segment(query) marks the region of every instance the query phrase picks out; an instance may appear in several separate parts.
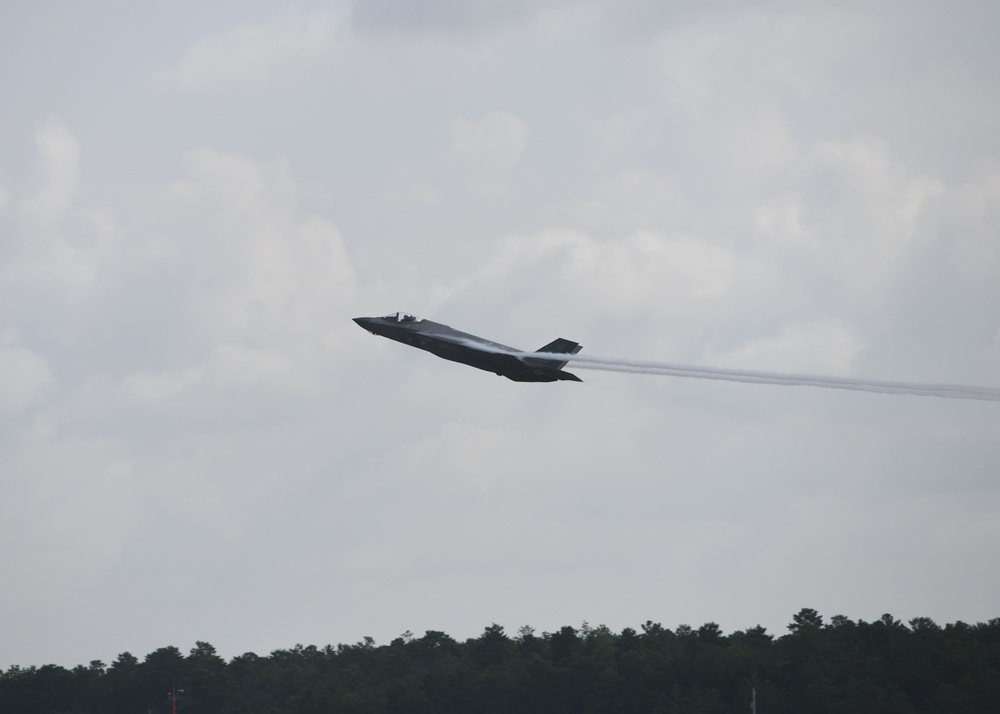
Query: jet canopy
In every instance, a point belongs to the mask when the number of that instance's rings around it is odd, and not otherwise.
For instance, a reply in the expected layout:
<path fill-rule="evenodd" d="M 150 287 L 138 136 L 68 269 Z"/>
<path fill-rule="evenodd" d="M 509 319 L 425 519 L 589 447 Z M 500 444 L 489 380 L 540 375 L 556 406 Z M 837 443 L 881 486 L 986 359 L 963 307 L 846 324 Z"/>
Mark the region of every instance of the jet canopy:
<path fill-rule="evenodd" d="M 383 319 L 406 323 L 420 322 L 424 319 L 415 315 L 403 312 L 398 312 L 385 316 Z"/>

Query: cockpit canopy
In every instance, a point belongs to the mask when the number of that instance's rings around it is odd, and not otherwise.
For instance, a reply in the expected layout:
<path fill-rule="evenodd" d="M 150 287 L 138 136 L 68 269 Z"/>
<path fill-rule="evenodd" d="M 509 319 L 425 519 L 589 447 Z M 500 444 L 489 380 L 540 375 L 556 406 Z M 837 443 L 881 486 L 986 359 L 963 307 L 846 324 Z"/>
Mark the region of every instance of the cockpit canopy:
<path fill-rule="evenodd" d="M 385 315 L 383 319 L 406 323 L 419 322 L 424 319 L 412 314 L 401 312 L 391 314 Z"/>

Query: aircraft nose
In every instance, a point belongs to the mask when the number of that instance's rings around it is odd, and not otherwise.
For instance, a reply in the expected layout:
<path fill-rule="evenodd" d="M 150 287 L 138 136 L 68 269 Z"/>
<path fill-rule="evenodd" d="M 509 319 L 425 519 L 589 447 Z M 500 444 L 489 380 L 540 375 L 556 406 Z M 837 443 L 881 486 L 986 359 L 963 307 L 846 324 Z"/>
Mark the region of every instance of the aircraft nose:
<path fill-rule="evenodd" d="M 358 317 L 353 319 L 354 322 L 367 331 L 377 334 L 375 327 L 376 323 L 376 318 L 366 317 Z"/>

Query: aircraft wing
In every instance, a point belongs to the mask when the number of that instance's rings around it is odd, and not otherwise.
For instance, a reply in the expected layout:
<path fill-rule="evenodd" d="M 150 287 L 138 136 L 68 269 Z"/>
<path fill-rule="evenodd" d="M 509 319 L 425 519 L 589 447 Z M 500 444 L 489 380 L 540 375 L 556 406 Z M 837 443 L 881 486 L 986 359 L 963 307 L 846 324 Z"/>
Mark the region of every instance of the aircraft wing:
<path fill-rule="evenodd" d="M 488 352 L 501 354 L 514 353 L 521 353 L 519 349 L 455 331 L 451 333 L 433 333 L 433 338 L 465 347 L 482 350 Z"/>

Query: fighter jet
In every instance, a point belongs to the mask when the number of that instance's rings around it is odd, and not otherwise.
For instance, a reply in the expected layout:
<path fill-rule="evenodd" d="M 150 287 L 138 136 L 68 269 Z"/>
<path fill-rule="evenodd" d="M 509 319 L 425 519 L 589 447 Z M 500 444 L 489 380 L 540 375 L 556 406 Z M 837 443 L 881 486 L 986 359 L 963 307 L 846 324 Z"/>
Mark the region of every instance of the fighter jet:
<path fill-rule="evenodd" d="M 381 317 L 354 317 L 356 324 L 371 332 L 425 350 L 445 359 L 458 362 L 520 382 L 583 381 L 576 376 L 562 369 L 568 361 L 550 357 L 535 357 L 526 355 L 523 351 L 456 330 L 446 325 L 426 320 L 404 312 L 399 312 Z M 581 350 L 580 344 L 564 339 L 557 339 L 536 351 L 549 354 L 554 353 L 575 354 Z"/>

